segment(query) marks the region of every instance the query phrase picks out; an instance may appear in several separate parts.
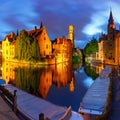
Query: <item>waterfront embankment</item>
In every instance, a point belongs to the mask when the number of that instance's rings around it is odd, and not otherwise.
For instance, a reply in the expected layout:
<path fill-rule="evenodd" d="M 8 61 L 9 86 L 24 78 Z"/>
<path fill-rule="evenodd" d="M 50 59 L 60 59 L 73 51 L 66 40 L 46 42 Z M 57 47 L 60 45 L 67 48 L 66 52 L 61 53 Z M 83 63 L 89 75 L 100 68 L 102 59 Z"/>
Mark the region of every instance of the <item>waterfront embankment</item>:
<path fill-rule="evenodd" d="M 88 114 L 96 115 L 100 115 L 104 113 L 104 110 L 106 105 L 106 101 L 108 93 L 108 89 L 110 81 L 109 75 L 111 71 L 111 68 L 107 66 L 100 74 L 100 76 L 96 79 L 92 85 L 88 90 L 83 98 L 82 103 L 81 101 L 80 107 L 78 111 L 83 114 L 85 113 Z"/>
<path fill-rule="evenodd" d="M 34 96 L 17 88 L 12 85 L 8 85 L 10 84 L 6 85 L 5 84 L 5 88 L 12 94 L 14 94 L 14 91 L 17 90 L 16 94 L 17 96 L 17 107 L 18 111 L 19 111 L 24 115 L 31 120 L 39 120 L 39 116 L 42 114 L 40 113 L 44 114 L 44 118 L 52 120 L 83 120 L 82 116 L 77 113 L 78 112 L 73 112 L 70 106 L 69 108 L 68 108 L 56 105 L 51 103 L 47 101 Z"/>

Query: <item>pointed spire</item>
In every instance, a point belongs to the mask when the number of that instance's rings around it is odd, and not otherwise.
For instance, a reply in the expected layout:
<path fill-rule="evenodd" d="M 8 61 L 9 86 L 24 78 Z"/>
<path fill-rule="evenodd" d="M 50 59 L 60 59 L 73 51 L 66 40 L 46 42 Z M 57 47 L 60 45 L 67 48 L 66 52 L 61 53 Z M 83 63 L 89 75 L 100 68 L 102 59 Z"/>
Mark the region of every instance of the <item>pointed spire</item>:
<path fill-rule="evenodd" d="M 110 24 L 114 24 L 114 18 L 113 20 L 112 10 L 110 10 L 109 23 Z"/>
<path fill-rule="evenodd" d="M 43 27 L 42 20 L 41 23 L 40 28 L 42 28 Z"/>

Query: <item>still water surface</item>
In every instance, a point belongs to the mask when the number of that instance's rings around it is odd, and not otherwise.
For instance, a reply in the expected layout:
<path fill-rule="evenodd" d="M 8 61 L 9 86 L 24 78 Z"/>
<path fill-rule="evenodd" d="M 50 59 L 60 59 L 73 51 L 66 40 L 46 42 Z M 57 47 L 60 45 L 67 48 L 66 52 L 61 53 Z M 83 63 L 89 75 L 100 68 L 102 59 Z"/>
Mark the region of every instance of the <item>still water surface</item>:
<path fill-rule="evenodd" d="M 65 107 L 72 106 L 73 111 L 78 111 L 79 105 L 80 107 L 80 101 L 81 103 L 83 97 L 88 89 L 92 84 L 95 81 L 85 73 L 84 68 L 81 64 L 77 65 L 73 65 L 72 63 L 65 63 L 54 65 L 45 66 L 41 66 L 37 67 L 24 65 L 15 63 L 7 62 L 4 63 L 2 63 L 2 78 L 7 81 L 6 82 L 7 84 L 10 83 L 21 89 L 26 91 L 39 97 L 58 105 L 63 106 L 67 106 Z M 93 66 L 91 67 L 98 73 L 100 72 L 102 68 L 101 67 Z"/>

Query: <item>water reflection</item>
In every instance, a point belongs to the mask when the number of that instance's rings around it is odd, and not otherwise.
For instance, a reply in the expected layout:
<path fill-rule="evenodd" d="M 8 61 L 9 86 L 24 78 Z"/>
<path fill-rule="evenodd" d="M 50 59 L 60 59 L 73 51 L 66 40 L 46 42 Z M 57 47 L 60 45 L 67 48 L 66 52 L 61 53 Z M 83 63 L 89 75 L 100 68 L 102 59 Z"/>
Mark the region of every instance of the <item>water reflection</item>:
<path fill-rule="evenodd" d="M 20 88 L 28 92 L 39 95 L 40 96 L 45 99 L 52 84 L 54 84 L 58 87 L 56 88 L 66 87 L 68 83 L 69 85 L 70 83 L 70 87 L 69 89 L 71 92 L 74 91 L 74 72 L 72 68 L 72 64 L 73 63 L 69 62 L 62 64 L 52 65 L 44 67 L 37 67 L 37 68 L 33 66 L 28 66 L 25 64 L 20 64 L 9 62 L 4 62 L 2 65 L 2 78 L 5 79 L 7 84 L 10 83 L 11 83 Z"/>
<path fill-rule="evenodd" d="M 92 78 L 87 76 L 87 75 L 84 71 L 84 67 L 80 64 L 74 65 L 70 62 L 54 65 L 44 66 L 38 66 L 37 68 L 33 66 L 29 66 L 26 64 L 21 64 L 10 62 L 5 62 L 3 63 L 2 64 L 2 78 L 6 81 L 7 85 L 9 83 L 11 83 L 17 87 L 30 93 L 35 95 L 52 102 L 53 103 L 58 105 L 67 106 L 67 107 L 71 105 L 73 110 L 78 111 L 79 106 L 82 99 L 86 92 L 89 88 L 93 82 L 93 80 Z M 95 66 L 91 66 L 91 69 L 98 70 L 102 69 L 101 65 L 99 69 L 99 66 L 95 67 L 96 65 Z"/>

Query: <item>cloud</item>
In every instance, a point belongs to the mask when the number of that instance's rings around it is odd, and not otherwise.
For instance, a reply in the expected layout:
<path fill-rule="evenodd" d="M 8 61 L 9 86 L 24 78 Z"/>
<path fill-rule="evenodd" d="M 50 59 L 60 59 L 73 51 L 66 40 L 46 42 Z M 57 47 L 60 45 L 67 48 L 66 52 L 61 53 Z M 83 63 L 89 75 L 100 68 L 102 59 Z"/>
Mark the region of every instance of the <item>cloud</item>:
<path fill-rule="evenodd" d="M 6 29 L 6 33 L 10 32 L 15 31 L 18 29 L 25 29 L 29 28 L 29 25 L 31 21 L 31 19 L 36 19 L 37 17 L 36 13 L 34 11 L 32 2 L 28 2 L 31 0 L 24 0 L 26 1 L 20 0 L 22 1 L 11 0 L 13 1 L 4 1 L 6 2 L 0 1 L 0 7 L 1 17 L 0 26 L 1 24 L 3 28 Z"/>
<path fill-rule="evenodd" d="M 103 30 L 101 27 L 101 26 L 106 24 L 106 20 L 104 14 L 103 13 L 105 12 L 99 12 L 99 11 L 95 13 L 91 16 L 91 20 L 90 23 L 89 23 L 84 27 L 82 32 L 88 35 L 94 35 L 102 32 Z"/>
<path fill-rule="evenodd" d="M 105 26 L 107 27 L 108 22 L 107 24 L 109 18 L 110 8 L 111 7 L 113 14 L 115 22 L 118 22 L 116 23 L 120 22 L 120 15 L 119 13 L 120 9 L 120 5 L 119 5 L 115 2 L 107 2 L 104 4 L 104 8 L 102 8 L 101 4 L 98 6 L 94 6 L 94 10 L 95 9 L 93 14 L 92 14 L 90 22 L 87 24 L 85 26 L 82 31 L 84 33 L 87 35 L 95 35 L 102 32 L 106 33 L 107 31 L 107 29 L 102 29 L 106 27 L 102 27 Z M 106 8 L 108 9 L 105 9 Z"/>
<path fill-rule="evenodd" d="M 73 24 L 75 29 L 75 39 L 80 40 L 88 40 L 89 37 L 93 35 L 97 34 L 101 32 L 105 32 L 106 31 L 105 26 L 107 25 L 109 14 L 110 6 L 112 6 L 113 14 L 116 23 L 120 22 L 120 13 L 119 15 L 120 7 L 120 1 L 118 0 L 114 0 L 114 2 L 109 2 L 102 0 L 98 1 L 94 0 L 84 0 L 84 2 L 80 0 L 34 0 L 0 0 L 0 11 L 1 15 L 0 24 L 2 27 L 0 31 L 0 33 L 6 33 L 14 31 L 16 32 L 17 29 L 25 29 L 27 30 L 34 29 L 34 25 L 35 26 L 39 27 L 41 20 L 45 26 L 48 32 L 48 34 L 52 40 L 56 38 L 58 36 L 68 36 L 68 28 L 69 24 Z M 100 4 L 103 3 L 105 4 Z"/>

